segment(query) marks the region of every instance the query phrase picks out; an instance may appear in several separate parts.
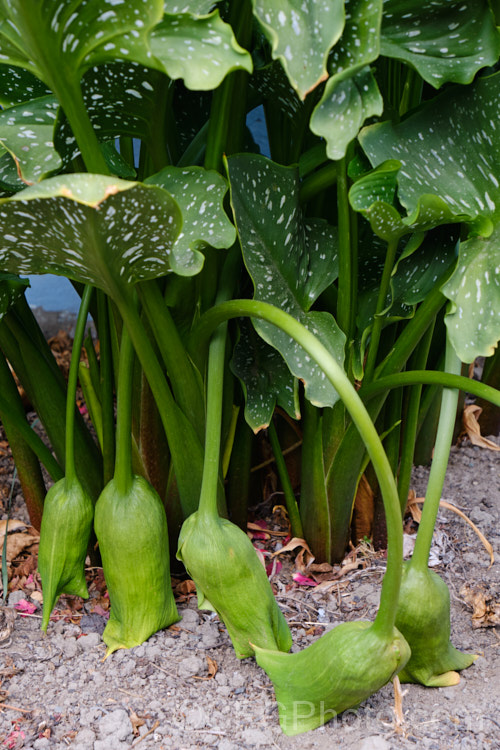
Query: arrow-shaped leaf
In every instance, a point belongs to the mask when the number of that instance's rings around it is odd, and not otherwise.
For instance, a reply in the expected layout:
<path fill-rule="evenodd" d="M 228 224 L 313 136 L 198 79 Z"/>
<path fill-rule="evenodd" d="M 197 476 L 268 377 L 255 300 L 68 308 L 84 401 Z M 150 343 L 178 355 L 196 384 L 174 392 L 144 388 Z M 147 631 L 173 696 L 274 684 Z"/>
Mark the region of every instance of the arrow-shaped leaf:
<path fill-rule="evenodd" d="M 343 0 L 270 0 L 253 0 L 254 12 L 271 44 L 273 58 L 280 60 L 294 89 L 302 99 L 328 77 L 327 64 L 329 52 L 339 39 L 342 33 L 345 21 L 344 4 Z"/>
<path fill-rule="evenodd" d="M 259 155 L 243 154 L 228 158 L 228 171 L 230 182 L 232 204 L 245 262 L 254 283 L 256 299 L 266 301 L 290 313 L 316 334 L 340 362 L 343 362 L 345 338 L 332 317 L 328 313 L 308 312 L 315 299 L 337 276 L 336 237 L 332 227 L 320 220 L 304 221 L 299 205 L 298 194 L 298 174 L 295 168 L 282 167 Z M 261 336 L 281 353 L 293 374 L 305 383 L 307 396 L 316 405 L 332 405 L 338 396 L 323 375 L 299 346 L 275 327 L 259 322 L 256 327 Z"/>
<path fill-rule="evenodd" d="M 11 273 L 37 274 L 50 272 L 99 287 L 112 296 L 117 283 L 131 283 L 160 276 L 179 267 L 183 269 L 188 265 L 184 257 L 176 257 L 172 251 L 182 224 L 180 211 L 174 199 L 162 188 L 95 175 L 76 174 L 50 178 L 21 192 L 12 198 L 0 200 L 0 266 Z"/>

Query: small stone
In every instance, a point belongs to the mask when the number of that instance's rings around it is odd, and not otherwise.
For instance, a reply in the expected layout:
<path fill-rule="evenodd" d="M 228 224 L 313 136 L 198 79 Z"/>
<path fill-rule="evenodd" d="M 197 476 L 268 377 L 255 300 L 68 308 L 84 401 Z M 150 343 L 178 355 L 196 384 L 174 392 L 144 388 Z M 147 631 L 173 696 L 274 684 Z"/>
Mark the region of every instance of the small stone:
<path fill-rule="evenodd" d="M 391 746 L 383 737 L 375 735 L 364 738 L 359 746 L 359 750 L 390 750 Z"/>
<path fill-rule="evenodd" d="M 84 650 L 90 649 L 95 647 L 101 644 L 101 638 L 98 633 L 93 633 L 83 634 L 78 640 L 77 643 L 80 648 Z"/>
<path fill-rule="evenodd" d="M 227 739 L 222 739 L 217 746 L 218 750 L 239 750 L 239 746 Z"/>
<path fill-rule="evenodd" d="M 93 730 L 89 728 L 85 728 L 80 730 L 75 738 L 75 744 L 85 745 L 91 748 L 96 739 L 96 736 Z"/>
<path fill-rule="evenodd" d="M 126 740 L 132 733 L 132 725 L 128 713 L 123 709 L 116 709 L 103 717 L 99 723 L 99 728 L 101 735 L 107 737 L 111 736 L 119 740 Z"/>
<path fill-rule="evenodd" d="M 49 739 L 45 738 L 39 738 L 34 742 L 33 747 L 36 750 L 45 750 L 50 747 L 50 743 Z"/>
<path fill-rule="evenodd" d="M 26 599 L 26 594 L 24 591 L 20 590 L 16 590 L 12 592 L 11 592 L 8 598 L 8 605 L 11 607 L 20 602 L 21 600 Z"/>
<path fill-rule="evenodd" d="M 258 747 L 270 747 L 273 743 L 273 738 L 270 732 L 257 729 L 250 728 L 243 731 L 242 737 L 246 745 Z"/>
<path fill-rule="evenodd" d="M 206 663 L 198 657 L 194 656 L 190 656 L 185 658 L 181 660 L 178 666 L 178 673 L 179 677 L 186 678 L 190 677 L 194 675 L 200 675 L 205 671 Z"/>
<path fill-rule="evenodd" d="M 70 659 L 74 658 L 78 651 L 77 643 L 75 638 L 65 638 L 62 644 L 62 648 L 65 658 Z"/>
<path fill-rule="evenodd" d="M 182 620 L 180 626 L 190 631 L 195 631 L 199 624 L 199 615 L 195 610 L 187 608 L 179 613 L 182 615 Z"/>

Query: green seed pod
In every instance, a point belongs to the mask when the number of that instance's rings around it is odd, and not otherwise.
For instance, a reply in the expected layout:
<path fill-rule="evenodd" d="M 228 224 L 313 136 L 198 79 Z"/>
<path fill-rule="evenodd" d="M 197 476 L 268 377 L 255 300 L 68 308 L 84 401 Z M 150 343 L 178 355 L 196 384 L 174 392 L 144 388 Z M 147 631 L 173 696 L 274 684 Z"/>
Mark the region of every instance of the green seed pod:
<path fill-rule="evenodd" d="M 265 571 L 248 536 L 231 522 L 208 513 L 194 512 L 184 523 L 180 531 L 177 558 L 182 561 L 196 585 L 200 609 L 214 609 L 226 626 L 237 656 L 241 659 L 253 655 L 254 651 L 250 643 L 266 648 L 288 651 L 292 644 L 291 634 L 284 617 L 275 600 Z"/>
<path fill-rule="evenodd" d="M 45 499 L 41 527 L 38 560 L 38 567 L 42 582 L 43 594 L 43 605 L 42 630 L 46 632 L 52 610 L 60 594 L 64 593 L 88 598 L 88 593 L 84 570 L 85 559 L 91 531 L 94 510 L 92 501 L 77 479 L 62 478 L 50 488 Z"/>
<path fill-rule="evenodd" d="M 409 562 L 404 564 L 400 595 L 396 618 L 396 625 L 406 638 L 411 648 L 411 657 L 399 676 L 402 682 L 417 682 L 429 687 L 443 687 L 457 684 L 460 678 L 457 672 L 471 665 L 477 656 L 460 652 L 450 643 L 450 596 L 447 584 L 431 569 L 419 570 Z"/>
<path fill-rule="evenodd" d="M 102 559 L 104 573 L 111 604 L 110 617 L 103 634 L 103 639 L 107 646 L 106 657 L 119 648 L 131 648 L 144 642 L 154 633 L 179 620 L 171 586 L 167 523 L 164 509 L 158 494 L 143 477 L 134 476 L 127 492 L 120 491 L 116 480 L 112 479 L 103 490 L 96 504 L 94 524 Z"/>
<path fill-rule="evenodd" d="M 402 635 L 394 628 L 392 640 L 380 634 L 370 622 L 356 621 L 341 624 L 325 634 L 312 644 L 300 652 L 287 654 L 255 647 L 256 661 L 266 672 L 273 683 L 279 710 L 280 725 L 285 735 L 294 735 L 314 729 L 326 723 L 346 709 L 357 706 L 393 678 L 405 664 L 410 655 L 410 649 Z"/>

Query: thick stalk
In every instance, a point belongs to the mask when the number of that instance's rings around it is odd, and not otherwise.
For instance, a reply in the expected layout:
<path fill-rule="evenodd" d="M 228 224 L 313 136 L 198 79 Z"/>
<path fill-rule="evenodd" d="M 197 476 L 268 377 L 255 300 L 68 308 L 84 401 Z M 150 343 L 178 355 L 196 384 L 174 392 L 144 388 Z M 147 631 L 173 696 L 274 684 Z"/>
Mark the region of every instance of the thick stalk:
<path fill-rule="evenodd" d="M 478 398 L 482 398 L 495 405 L 500 407 L 500 391 L 479 381 L 449 372 L 419 370 L 409 371 L 381 377 L 361 390 L 360 395 L 364 402 L 368 402 L 374 397 L 382 393 L 389 392 L 392 388 L 417 385 L 435 385 L 462 390 Z"/>
<path fill-rule="evenodd" d="M 348 346 L 351 336 L 353 317 L 352 290 L 352 261 L 350 208 L 348 198 L 347 156 L 338 163 L 337 172 L 337 202 L 338 224 L 339 259 L 338 293 L 337 310 L 337 323 L 346 336 Z"/>
<path fill-rule="evenodd" d="M 65 443 L 65 475 L 69 486 L 77 476 L 75 466 L 75 427 L 76 395 L 79 365 L 81 356 L 81 353 L 93 287 L 87 285 L 84 290 L 77 319 L 71 357 L 68 379 L 66 402 Z"/>
<path fill-rule="evenodd" d="M 394 266 L 398 244 L 398 240 L 391 240 L 388 244 L 384 266 L 378 294 L 374 319 L 371 333 L 368 353 L 363 380 L 368 384 L 372 381 L 377 359 L 379 343 L 384 322 L 382 314 L 387 305 L 387 295 L 389 291 L 390 280 Z"/>
<path fill-rule="evenodd" d="M 223 321 L 233 317 L 248 316 L 264 320 L 278 327 L 298 342 L 324 372 L 344 402 L 366 446 L 378 479 L 383 498 L 386 515 L 388 535 L 387 568 L 382 587 L 380 607 L 373 627 L 383 636 L 392 639 L 401 578 L 402 562 L 402 528 L 396 484 L 380 439 L 363 403 L 342 368 L 315 336 L 296 320 L 285 312 L 266 303 L 247 300 L 234 300 L 214 307 L 200 319 L 198 331 L 200 335 L 207 335 Z"/>
<path fill-rule="evenodd" d="M 426 571 L 437 516 L 448 463 L 454 428 L 459 393 L 457 389 L 444 388 L 442 395 L 439 421 L 432 462 L 424 504 L 411 564 L 415 568 Z M 454 350 L 447 336 L 445 363 L 445 371 L 457 375 L 461 372 L 461 362 Z"/>
<path fill-rule="evenodd" d="M 97 295 L 98 317 L 98 328 L 100 349 L 99 388 L 102 410 L 102 428 L 103 444 L 102 448 L 103 458 L 103 479 L 105 485 L 111 479 L 114 469 L 115 450 L 114 405 L 113 360 L 112 355 L 109 306 L 109 300 L 102 291 L 98 290 Z"/>

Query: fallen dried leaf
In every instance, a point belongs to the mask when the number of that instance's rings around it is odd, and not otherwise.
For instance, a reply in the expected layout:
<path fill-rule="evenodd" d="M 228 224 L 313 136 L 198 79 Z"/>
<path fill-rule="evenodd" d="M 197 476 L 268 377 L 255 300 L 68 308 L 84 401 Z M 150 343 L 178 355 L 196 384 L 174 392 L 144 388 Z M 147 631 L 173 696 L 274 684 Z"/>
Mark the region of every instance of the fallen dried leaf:
<path fill-rule="evenodd" d="M 315 559 L 306 541 L 301 538 L 293 537 L 286 545 L 272 553 L 271 558 L 282 553 L 295 550 L 298 546 L 301 548 L 295 562 L 299 571 L 304 572 Z"/>
<path fill-rule="evenodd" d="M 208 672 L 209 678 L 214 678 L 218 670 L 218 666 L 215 660 L 210 657 L 211 656 L 206 656 L 207 663 L 208 667 Z"/>
<path fill-rule="evenodd" d="M 374 514 L 374 493 L 364 474 L 363 474 L 358 485 L 354 505 L 354 519 L 353 517 L 355 540 L 358 541 L 367 538 L 371 538 L 372 534 Z"/>
<path fill-rule="evenodd" d="M 482 412 L 482 408 L 475 404 L 470 404 L 464 408 L 463 415 L 463 426 L 471 442 L 475 445 L 496 451 L 500 451 L 500 447 L 497 444 L 481 435 L 480 427 L 478 421 L 479 416 Z"/>
<path fill-rule="evenodd" d="M 139 727 L 144 726 L 145 724 L 145 720 L 138 716 L 135 711 L 131 711 L 129 716 L 132 726 L 134 736 L 139 736 Z"/>
<path fill-rule="evenodd" d="M 472 609 L 472 628 L 492 627 L 500 625 L 500 602 L 495 600 L 493 593 L 489 591 L 484 584 L 479 584 L 475 586 L 464 584 L 460 590 L 460 594 L 463 598 L 465 603 Z"/>

